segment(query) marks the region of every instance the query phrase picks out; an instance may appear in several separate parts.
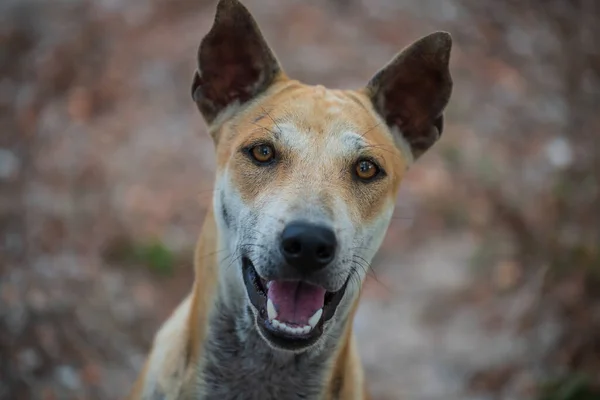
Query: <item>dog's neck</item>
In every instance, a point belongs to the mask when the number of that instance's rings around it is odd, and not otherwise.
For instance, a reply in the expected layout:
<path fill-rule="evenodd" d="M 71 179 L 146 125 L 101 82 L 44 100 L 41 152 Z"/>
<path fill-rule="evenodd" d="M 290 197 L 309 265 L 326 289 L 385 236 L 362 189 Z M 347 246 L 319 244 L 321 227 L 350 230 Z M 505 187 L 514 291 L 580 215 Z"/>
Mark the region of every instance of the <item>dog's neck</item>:
<path fill-rule="evenodd" d="M 283 398 L 288 399 L 317 398 L 331 398 L 331 385 L 339 386 L 343 374 L 333 370 L 337 358 L 345 357 L 349 341 L 343 339 L 351 335 L 352 310 L 345 318 L 334 321 L 323 341 L 308 351 L 298 354 L 272 349 L 257 331 L 252 313 L 244 296 L 234 295 L 222 281 L 225 277 L 219 277 L 219 272 L 230 268 L 219 268 L 219 260 L 224 258 L 216 256 L 216 226 L 213 213 L 209 212 L 200 239 L 196 256 L 196 277 L 194 293 L 194 310 L 190 323 L 190 332 L 201 339 L 198 346 L 191 345 L 192 359 L 196 359 L 198 379 L 204 384 L 206 399 L 226 399 L 243 392 L 245 399 Z M 218 244 L 222 249 L 225 244 Z"/>
<path fill-rule="evenodd" d="M 299 354 L 272 349 L 259 334 L 253 321 L 254 316 L 250 310 L 243 307 L 229 307 L 223 298 L 226 294 L 220 292 L 211 315 L 200 368 L 201 380 L 205 383 L 207 399 L 230 399 L 235 394 L 244 393 L 244 399 L 322 399 L 327 382 L 327 370 L 336 353 L 337 347 L 332 339 L 342 332 L 332 332 L 326 343 L 318 349 L 312 350 Z"/>

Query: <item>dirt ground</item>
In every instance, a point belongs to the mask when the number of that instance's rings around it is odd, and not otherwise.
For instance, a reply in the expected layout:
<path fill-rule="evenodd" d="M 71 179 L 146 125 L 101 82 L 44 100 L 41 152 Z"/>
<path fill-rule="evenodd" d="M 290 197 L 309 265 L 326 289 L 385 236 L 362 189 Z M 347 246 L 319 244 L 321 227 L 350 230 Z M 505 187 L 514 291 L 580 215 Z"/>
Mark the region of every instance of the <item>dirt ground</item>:
<path fill-rule="evenodd" d="M 588 268 L 573 269 L 556 281 L 554 260 L 599 268 L 600 170 L 598 146 L 600 67 L 595 16 L 600 15 L 598 3 L 581 1 L 507 2 L 452 0 L 337 0 L 321 1 L 245 0 L 289 75 L 305 82 L 343 88 L 359 88 L 400 49 L 421 36 L 436 30 L 450 31 L 455 39 L 451 65 L 455 85 L 442 140 L 412 168 L 401 188 L 393 221 L 369 278 L 355 323 L 361 352 L 374 399 L 457 400 L 531 399 L 539 393 L 540 383 L 578 367 L 594 382 L 600 381 L 600 306 L 587 298 Z M 189 92 L 198 44 L 213 22 L 215 0 L 67 1 L 3 0 L 0 11 L 0 399 L 119 399 L 125 394 L 140 367 L 156 329 L 191 288 L 191 253 L 212 193 L 214 150 Z M 575 336 L 570 321 L 578 321 Z"/>

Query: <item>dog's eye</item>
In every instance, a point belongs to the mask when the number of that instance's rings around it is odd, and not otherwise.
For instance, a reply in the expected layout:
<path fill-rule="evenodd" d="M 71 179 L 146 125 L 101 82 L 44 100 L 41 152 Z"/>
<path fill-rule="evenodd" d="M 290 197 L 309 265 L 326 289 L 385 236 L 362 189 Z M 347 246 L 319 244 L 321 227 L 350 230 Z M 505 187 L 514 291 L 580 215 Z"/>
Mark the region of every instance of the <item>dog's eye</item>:
<path fill-rule="evenodd" d="M 368 160 L 360 160 L 356 163 L 355 170 L 356 176 L 360 179 L 364 181 L 369 181 L 377 177 L 380 172 L 379 167 L 373 162 Z"/>
<path fill-rule="evenodd" d="M 261 144 L 255 146 L 250 149 L 250 153 L 254 160 L 259 163 L 264 164 L 268 163 L 273 160 L 275 152 L 272 146 L 265 144 Z"/>

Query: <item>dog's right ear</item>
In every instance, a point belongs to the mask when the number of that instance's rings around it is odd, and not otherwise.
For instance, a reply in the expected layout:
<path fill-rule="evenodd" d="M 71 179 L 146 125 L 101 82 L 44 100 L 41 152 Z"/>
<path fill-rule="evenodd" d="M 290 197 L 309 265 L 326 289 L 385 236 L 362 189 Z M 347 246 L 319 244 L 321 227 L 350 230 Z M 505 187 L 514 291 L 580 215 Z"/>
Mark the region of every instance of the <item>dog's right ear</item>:
<path fill-rule="evenodd" d="M 199 110 L 210 126 L 226 108 L 238 106 L 250 100 L 268 88 L 278 76 L 282 74 L 278 61 L 266 42 L 250 12 L 237 0 L 220 0 L 212 28 L 202 41 L 198 51 L 198 68 L 194 75 L 191 92 Z"/>

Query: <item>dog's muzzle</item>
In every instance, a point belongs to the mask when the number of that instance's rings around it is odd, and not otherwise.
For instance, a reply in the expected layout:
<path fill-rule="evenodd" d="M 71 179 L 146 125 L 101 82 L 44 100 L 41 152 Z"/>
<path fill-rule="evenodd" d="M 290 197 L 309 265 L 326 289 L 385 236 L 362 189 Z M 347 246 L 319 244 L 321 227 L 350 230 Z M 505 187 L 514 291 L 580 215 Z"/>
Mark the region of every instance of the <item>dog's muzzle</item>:
<path fill-rule="evenodd" d="M 242 265 L 244 281 L 251 303 L 257 311 L 257 324 L 262 335 L 269 343 L 279 348 L 296 351 L 305 349 L 316 343 L 323 333 L 324 323 L 332 318 L 345 292 L 347 282 L 338 290 L 332 292 L 317 284 L 314 276 L 324 270 L 335 260 L 338 247 L 336 235 L 330 228 L 298 220 L 287 225 L 281 234 L 279 248 L 284 264 L 280 271 L 291 271 L 290 275 L 284 273 L 261 277 L 249 257 L 243 257 Z"/>

